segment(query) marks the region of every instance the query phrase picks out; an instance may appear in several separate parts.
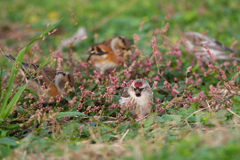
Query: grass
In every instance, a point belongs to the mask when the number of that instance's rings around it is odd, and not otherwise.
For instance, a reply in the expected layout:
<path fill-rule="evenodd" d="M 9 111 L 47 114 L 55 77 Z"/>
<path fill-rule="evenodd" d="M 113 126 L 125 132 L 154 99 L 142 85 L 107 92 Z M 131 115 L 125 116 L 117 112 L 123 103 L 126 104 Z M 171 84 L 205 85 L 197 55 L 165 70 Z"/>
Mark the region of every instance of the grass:
<path fill-rule="evenodd" d="M 21 49 L 28 45 L 24 53 L 24 60 L 44 65 L 50 55 L 47 66 L 56 68 L 73 73 L 76 79 L 76 89 L 77 95 L 71 94 L 65 97 L 63 101 L 51 104 L 42 104 L 29 97 L 30 89 L 25 89 L 18 99 L 13 98 L 17 93 L 17 88 L 24 85 L 21 75 L 10 76 L 14 79 L 13 90 L 9 98 L 5 91 L 13 89 L 8 83 L 10 67 L 14 73 L 14 66 L 0 54 L 1 74 L 1 95 L 6 102 L 0 102 L 1 110 L 11 109 L 0 122 L 0 157 L 6 159 L 227 159 L 239 159 L 239 133 L 240 96 L 237 94 L 239 90 L 239 71 L 236 64 L 220 61 L 210 65 L 202 65 L 179 44 L 180 32 L 191 30 L 202 33 L 208 30 L 208 35 L 229 46 L 236 40 L 240 40 L 239 26 L 240 12 L 238 8 L 238 1 L 213 0 L 209 1 L 190 2 L 185 0 L 179 1 L 174 0 L 157 2 L 153 0 L 113 1 L 106 2 L 98 1 L 51 1 L 5 0 L 0 2 L 5 9 L 0 11 L 1 18 L 0 25 L 0 47 L 5 54 L 21 55 Z M 99 41 L 118 35 L 127 36 L 133 43 L 135 34 L 140 38 L 133 49 L 134 55 L 131 60 L 136 62 L 132 71 L 127 67 L 121 67 L 109 74 L 109 78 L 101 79 L 85 61 L 86 55 L 81 53 L 94 43 L 94 37 L 97 33 Z M 158 85 L 153 89 L 154 97 L 154 109 L 152 114 L 144 119 L 137 121 L 126 111 L 122 111 L 118 105 L 119 91 L 127 82 L 138 77 L 147 78 L 151 87 L 156 80 Z M 62 50 L 56 48 L 62 40 L 72 35 L 81 25 L 87 29 L 87 39 Z M 47 24 L 53 24 L 63 17 L 64 18 L 59 25 L 55 27 L 59 31 L 44 38 L 40 38 L 29 46 L 29 42 L 46 31 Z M 156 36 L 156 47 L 161 54 L 155 57 L 152 51 L 152 41 Z M 229 89 L 228 86 L 237 93 L 223 95 L 217 92 L 221 89 Z M 156 29 L 163 30 L 168 23 L 169 25 L 166 32 L 155 33 Z M 5 109 L 6 103 L 10 104 L 12 100 L 18 100 L 15 105 L 10 105 Z M 239 42 L 233 48 L 237 51 L 240 47 Z M 61 66 L 57 66 L 56 61 L 60 61 Z M 191 72 L 186 72 L 191 65 Z M 143 26 L 139 31 L 141 22 Z"/>

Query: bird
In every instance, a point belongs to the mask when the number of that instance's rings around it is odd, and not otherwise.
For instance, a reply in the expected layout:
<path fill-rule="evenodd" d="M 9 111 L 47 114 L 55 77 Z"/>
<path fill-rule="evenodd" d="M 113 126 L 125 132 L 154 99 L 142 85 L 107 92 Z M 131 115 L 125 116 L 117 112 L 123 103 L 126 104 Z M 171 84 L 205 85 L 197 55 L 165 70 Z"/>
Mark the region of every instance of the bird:
<path fill-rule="evenodd" d="M 153 102 L 153 93 L 151 88 L 149 84 L 146 80 L 142 79 L 135 79 L 131 84 L 131 85 L 124 88 L 123 89 L 120 94 L 119 105 L 124 109 L 128 109 L 130 113 L 134 116 L 140 116 L 140 117 L 150 114 L 152 108 Z"/>
<path fill-rule="evenodd" d="M 121 64 L 121 62 L 126 62 L 132 54 L 131 49 L 131 43 L 129 39 L 125 37 L 120 36 L 105 40 L 88 48 L 89 49 L 85 52 L 89 54 L 87 61 L 87 62 L 91 64 L 96 70 L 100 72 L 100 74 L 104 74 L 106 70 L 113 69 L 119 67 Z"/>
<path fill-rule="evenodd" d="M 189 32 L 184 32 L 182 35 L 182 43 L 186 50 L 191 53 L 195 55 L 194 56 L 204 62 L 208 62 L 211 61 L 211 58 L 207 52 L 206 48 L 203 47 L 204 44 L 209 50 L 214 60 L 231 60 L 229 59 L 240 61 L 240 59 L 236 57 L 231 57 L 231 55 L 226 53 L 227 52 L 234 53 L 236 52 L 226 46 L 215 39 L 209 37 L 197 32 L 187 31 Z"/>
<path fill-rule="evenodd" d="M 75 92 L 75 87 L 74 89 L 75 82 L 74 78 L 72 74 L 60 71 L 58 71 L 52 68 L 47 67 L 43 67 L 39 69 L 35 74 L 35 72 L 39 67 L 39 65 L 35 64 L 28 63 L 22 62 L 20 68 L 20 70 L 24 77 L 27 84 L 27 88 L 31 89 L 33 91 L 37 94 L 40 95 L 44 95 L 43 101 L 48 102 L 51 96 L 52 97 L 56 100 L 57 96 L 63 95 L 65 96 L 70 92 L 68 91 Z M 11 54 L 9 55 L 5 55 L 8 59 L 14 62 L 16 60 Z M 67 83 L 69 84 L 65 86 L 66 82 Z"/>

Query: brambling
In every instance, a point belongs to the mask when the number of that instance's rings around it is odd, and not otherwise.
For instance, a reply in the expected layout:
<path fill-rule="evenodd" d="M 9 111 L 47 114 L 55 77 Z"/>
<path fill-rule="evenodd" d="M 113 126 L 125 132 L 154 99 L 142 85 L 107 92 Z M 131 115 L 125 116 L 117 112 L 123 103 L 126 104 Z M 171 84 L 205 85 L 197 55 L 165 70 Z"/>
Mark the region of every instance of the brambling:
<path fill-rule="evenodd" d="M 113 69 L 119 67 L 121 64 L 121 62 L 126 62 L 129 58 L 130 55 L 132 55 L 131 50 L 131 44 L 130 40 L 124 37 L 119 36 L 117 37 L 105 40 L 101 42 L 90 47 L 89 48 L 86 52 L 89 54 L 90 54 L 87 60 L 89 63 L 93 65 L 95 69 L 96 69 L 102 74 L 104 74 L 105 71 L 109 69 Z"/>
<path fill-rule="evenodd" d="M 218 60 L 228 60 L 232 59 L 235 60 L 240 61 L 240 59 L 235 57 L 230 57 L 232 56 L 226 53 L 227 52 L 234 53 L 236 52 L 227 47 L 218 41 L 214 39 L 201 34 L 196 32 L 184 32 L 182 35 L 182 43 L 185 48 L 189 52 L 194 54 L 194 56 L 200 59 L 205 62 L 210 61 L 211 61 L 211 58 L 207 52 L 207 50 L 202 46 L 204 45 L 207 47 L 212 55 L 213 59 Z"/>
<path fill-rule="evenodd" d="M 149 84 L 146 80 L 142 79 L 137 79 L 133 81 L 130 86 L 126 87 L 122 90 L 121 96 L 119 100 L 119 104 L 125 109 L 128 109 L 130 113 L 134 116 L 145 116 L 145 115 L 150 113 L 152 108 L 153 100 L 153 93 L 151 88 Z"/>
<path fill-rule="evenodd" d="M 51 96 L 55 99 L 58 96 L 62 95 L 66 96 L 69 92 L 70 91 L 75 92 L 75 88 L 74 87 L 75 81 L 73 75 L 69 73 L 61 72 L 63 71 L 58 71 L 52 68 L 47 67 L 43 67 L 40 69 L 34 74 L 34 72 L 38 69 L 39 65 L 35 64 L 30 64 L 22 62 L 20 69 L 21 72 L 25 78 L 27 85 L 27 87 L 39 95 L 44 95 L 45 97 L 43 100 L 47 103 Z M 11 55 L 5 55 L 7 58 L 14 62 L 15 58 Z"/>

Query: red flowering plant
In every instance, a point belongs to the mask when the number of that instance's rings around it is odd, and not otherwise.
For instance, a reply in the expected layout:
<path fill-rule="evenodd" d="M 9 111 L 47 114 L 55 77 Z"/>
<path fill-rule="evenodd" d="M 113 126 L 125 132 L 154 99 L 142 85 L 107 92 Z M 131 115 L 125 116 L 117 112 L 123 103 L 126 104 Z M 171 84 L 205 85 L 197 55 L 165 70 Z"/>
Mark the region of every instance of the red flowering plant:
<path fill-rule="evenodd" d="M 96 127 L 101 125 L 100 129 L 104 132 L 98 132 L 97 127 L 93 129 L 97 137 L 106 136 L 110 131 L 113 136 L 106 139 L 111 140 L 119 140 L 118 133 L 114 131 L 124 132 L 125 130 L 121 128 L 122 124 L 130 122 L 133 124 L 138 123 L 144 119 L 137 120 L 121 107 L 118 102 L 121 89 L 130 85 L 133 80 L 137 78 L 142 78 L 148 81 L 153 91 L 153 108 L 151 116 L 158 119 L 159 115 L 168 114 L 179 114 L 181 120 L 186 120 L 186 123 L 191 122 L 197 122 L 193 119 L 189 119 L 192 113 L 202 111 L 204 107 L 215 111 L 225 108 L 231 109 L 234 105 L 239 103 L 237 83 L 238 83 L 239 68 L 235 63 L 220 63 L 213 61 L 205 63 L 185 51 L 180 45 L 180 41 L 170 44 L 168 35 L 170 24 L 166 23 L 162 28 L 157 28 L 144 47 L 139 44 L 143 40 L 139 34 L 134 34 L 131 38 L 134 42 L 132 55 L 130 61 L 115 69 L 107 71 L 104 75 L 93 69 L 90 64 L 85 61 L 86 57 L 81 59 L 77 57 L 79 53 L 74 51 L 74 42 L 70 42 L 67 49 L 64 51 L 51 49 L 49 62 L 46 66 L 55 67 L 57 71 L 66 71 L 72 73 L 76 82 L 75 83 L 76 94 L 72 93 L 65 95 L 59 95 L 53 98 L 50 98 L 48 102 L 44 101 L 45 95 L 36 95 L 33 91 L 26 89 L 20 96 L 18 101 L 13 105 L 10 114 L 3 120 L 1 125 L 10 126 L 17 126 L 9 131 L 10 136 L 14 134 L 22 137 L 36 128 L 39 134 L 51 133 L 54 137 L 62 132 L 62 128 L 66 127 L 70 124 L 74 124 L 72 131 L 74 135 L 78 135 L 82 138 L 88 138 L 92 133 L 92 126 Z M 23 57 L 24 61 L 33 61 L 33 63 L 37 63 L 42 52 L 41 47 L 36 44 Z M 16 93 L 15 87 L 23 83 L 24 79 L 21 75 L 16 75 L 12 94 L 8 97 L 11 99 Z M 2 93 L 7 87 L 6 82 L 7 76 L 2 79 Z M 142 22 L 138 31 L 141 32 L 144 25 Z M 208 48 L 204 46 L 210 56 L 212 56 Z M 65 83 L 65 88 L 69 85 Z M 94 35 L 95 40 L 98 36 Z"/>

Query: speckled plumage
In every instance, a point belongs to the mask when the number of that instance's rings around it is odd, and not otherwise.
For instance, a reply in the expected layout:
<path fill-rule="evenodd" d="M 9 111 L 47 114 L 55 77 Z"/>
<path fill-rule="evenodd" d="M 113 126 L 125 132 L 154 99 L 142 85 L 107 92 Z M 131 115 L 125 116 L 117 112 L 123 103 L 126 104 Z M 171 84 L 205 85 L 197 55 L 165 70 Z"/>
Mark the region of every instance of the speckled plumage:
<path fill-rule="evenodd" d="M 65 95 L 68 93 L 67 90 L 75 91 L 74 89 L 74 85 L 75 83 L 73 75 L 60 71 L 58 71 L 52 68 L 47 67 L 43 67 L 40 69 L 35 73 L 39 66 L 35 64 L 30 64 L 22 62 L 20 70 L 25 77 L 26 82 L 28 83 L 27 87 L 32 90 L 39 95 L 45 95 L 44 101 L 48 103 L 49 98 L 52 97 L 60 96 L 61 94 Z M 15 58 L 11 55 L 5 55 L 7 58 L 14 62 Z M 65 88 L 65 83 L 68 82 L 68 86 L 69 87 Z M 41 86 L 42 86 L 46 87 L 45 88 L 44 90 Z"/>
<path fill-rule="evenodd" d="M 124 88 L 121 93 L 121 97 L 119 101 L 119 103 L 123 108 L 128 109 L 130 113 L 134 116 L 140 115 L 143 116 L 150 113 L 152 108 L 153 98 L 153 93 L 151 88 L 148 83 L 148 82 L 143 79 L 135 79 L 130 86 Z M 139 82 L 143 83 L 141 87 L 134 87 L 136 86 L 135 83 L 139 83 Z"/>
<path fill-rule="evenodd" d="M 129 57 L 131 54 L 131 43 L 127 38 L 118 36 L 120 37 L 116 37 L 109 39 L 103 41 L 90 47 L 89 48 L 87 51 L 88 54 L 90 54 L 87 60 L 89 63 L 93 65 L 95 69 L 96 69 L 102 73 L 102 74 L 107 70 L 116 68 L 120 66 L 120 61 L 124 61 L 123 62 L 127 61 Z"/>
<path fill-rule="evenodd" d="M 211 61 L 211 59 L 206 50 L 203 46 L 204 45 L 207 47 L 213 56 L 214 59 L 219 60 L 228 60 L 232 59 L 235 60 L 240 61 L 240 59 L 235 57 L 230 58 L 230 54 L 228 54 L 225 52 L 235 53 L 234 51 L 229 48 L 218 41 L 214 39 L 196 32 L 184 32 L 182 35 L 182 43 L 186 50 L 191 53 L 195 55 L 194 56 L 202 60 L 203 61 Z"/>

